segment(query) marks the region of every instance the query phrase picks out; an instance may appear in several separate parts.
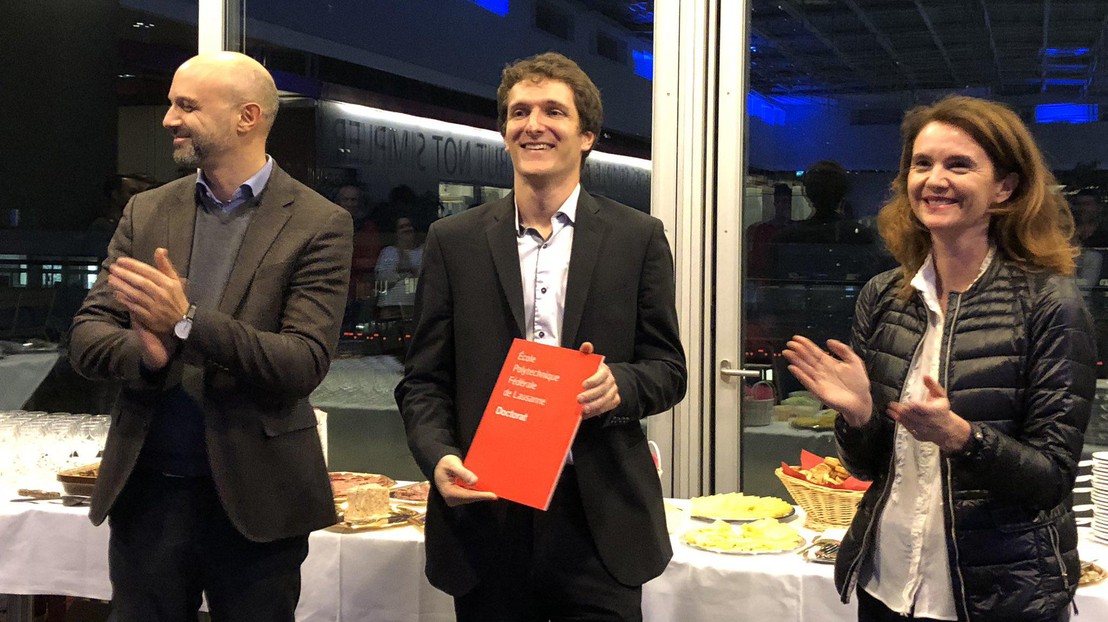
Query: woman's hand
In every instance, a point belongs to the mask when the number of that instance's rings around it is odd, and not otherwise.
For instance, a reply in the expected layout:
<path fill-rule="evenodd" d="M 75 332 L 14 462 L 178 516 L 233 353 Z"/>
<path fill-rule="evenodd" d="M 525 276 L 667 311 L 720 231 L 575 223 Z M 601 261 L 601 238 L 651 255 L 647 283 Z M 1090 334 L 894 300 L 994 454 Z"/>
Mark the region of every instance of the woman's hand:
<path fill-rule="evenodd" d="M 787 368 L 802 384 L 825 404 L 841 413 L 852 427 L 861 427 L 869 421 L 872 415 L 872 402 L 868 377 L 862 361 L 847 345 L 834 339 L 828 340 L 827 346 L 835 356 L 831 356 L 809 339 L 795 335 L 787 344 L 783 354 L 790 364 Z"/>
<path fill-rule="evenodd" d="M 927 398 L 916 402 L 891 402 L 887 410 L 889 417 L 898 422 L 919 441 L 936 443 L 945 454 L 956 453 L 964 449 L 973 430 L 967 421 L 951 411 L 947 394 L 941 385 L 930 376 L 924 376 L 924 384 L 928 391 Z"/>

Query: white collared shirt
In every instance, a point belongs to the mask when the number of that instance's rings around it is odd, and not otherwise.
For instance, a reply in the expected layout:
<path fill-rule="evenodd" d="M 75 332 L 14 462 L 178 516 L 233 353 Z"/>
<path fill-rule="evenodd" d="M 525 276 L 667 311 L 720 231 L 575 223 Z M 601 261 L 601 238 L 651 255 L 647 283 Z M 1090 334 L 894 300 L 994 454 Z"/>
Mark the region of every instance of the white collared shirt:
<path fill-rule="evenodd" d="M 533 228 L 525 228 L 516 205 L 517 245 L 523 286 L 526 339 L 547 345 L 560 346 L 570 259 L 572 249 L 576 211 L 581 188 L 579 183 L 551 219 L 552 230 L 549 237 L 545 239 Z"/>
<path fill-rule="evenodd" d="M 899 423 L 894 437 L 895 471 L 889 498 L 878 522 L 874 552 L 863 566 L 860 586 L 896 613 L 939 620 L 957 620 L 944 523 L 940 449 L 935 443 L 918 441 Z M 939 300 L 933 256 L 929 256 L 910 283 L 921 295 L 927 308 L 928 326 L 909 370 L 901 396 L 901 402 L 922 401 L 929 393 L 922 380 L 927 374 L 938 381 L 944 314 Z M 993 259 L 996 249 L 991 246 L 976 276 L 983 274 Z"/>

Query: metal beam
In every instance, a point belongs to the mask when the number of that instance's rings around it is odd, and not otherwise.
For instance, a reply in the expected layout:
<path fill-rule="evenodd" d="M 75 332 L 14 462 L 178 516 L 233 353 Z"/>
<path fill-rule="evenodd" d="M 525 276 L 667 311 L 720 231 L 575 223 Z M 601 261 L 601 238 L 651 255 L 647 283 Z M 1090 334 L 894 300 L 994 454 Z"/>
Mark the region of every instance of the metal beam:
<path fill-rule="evenodd" d="M 1049 28 L 1051 4 L 1050 0 L 1044 0 L 1043 5 L 1042 34 L 1042 45 L 1040 49 L 1041 75 L 1041 85 L 1040 92 L 1046 92 L 1047 86 L 1047 74 L 1048 70 L 1047 63 L 1047 50 L 1049 46 Z"/>
<path fill-rule="evenodd" d="M 987 4 L 987 0 L 979 0 L 980 5 L 983 13 L 985 27 L 987 34 L 992 54 L 997 86 L 1001 86 L 1002 82 L 1000 66 L 996 43 Z"/>
<path fill-rule="evenodd" d="M 1088 68 L 1088 73 L 1086 81 L 1082 91 L 1083 96 L 1087 95 L 1093 84 L 1095 79 L 1101 55 L 1105 52 L 1106 34 L 1108 31 L 1108 10 L 1106 10 L 1105 15 L 1100 24 L 1099 33 L 1096 41 L 1090 50 L 1091 59 Z"/>
<path fill-rule="evenodd" d="M 902 61 L 899 55 L 893 47 L 889 39 L 873 22 L 868 13 L 864 10 L 853 0 L 842 0 L 855 14 L 865 27 L 876 39 L 879 45 L 883 48 L 895 65 L 908 80 L 914 89 L 918 86 L 916 78 L 914 74 Z"/>
<path fill-rule="evenodd" d="M 750 24 L 749 27 L 750 33 L 765 42 L 771 47 L 800 69 L 806 72 L 810 76 L 818 76 L 823 73 L 816 70 L 814 66 L 804 57 L 795 52 L 785 43 L 780 39 L 769 36 L 762 30 Z"/>
<path fill-rule="evenodd" d="M 921 0 L 912 0 L 920 16 L 931 35 L 934 43 L 942 56 L 947 67 L 955 84 L 963 84 L 956 71 L 949 55 Z"/>
<path fill-rule="evenodd" d="M 837 57 L 840 62 L 860 76 L 872 87 L 876 90 L 880 90 L 880 84 L 872 73 L 864 71 L 852 60 L 829 38 L 814 24 L 809 20 L 802 10 L 793 4 L 791 0 L 778 0 L 777 7 L 788 14 L 814 36 Z"/>

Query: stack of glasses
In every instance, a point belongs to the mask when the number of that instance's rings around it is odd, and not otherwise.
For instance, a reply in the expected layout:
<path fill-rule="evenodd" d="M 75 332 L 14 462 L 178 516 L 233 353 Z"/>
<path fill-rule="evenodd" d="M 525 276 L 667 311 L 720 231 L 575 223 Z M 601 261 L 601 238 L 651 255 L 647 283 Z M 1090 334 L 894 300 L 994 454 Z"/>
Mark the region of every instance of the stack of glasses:
<path fill-rule="evenodd" d="M 1108 451 L 1100 451 L 1092 453 L 1093 463 L 1092 467 L 1093 475 L 1093 488 L 1091 494 L 1094 508 L 1093 529 L 1093 536 L 1096 541 L 1108 545 Z"/>
<path fill-rule="evenodd" d="M 30 488 L 50 490 L 60 487 L 55 479 L 58 471 L 96 462 L 106 440 L 110 419 L 108 415 L 99 415 L 0 410 L 0 490 L 11 491 L 20 488 Z"/>

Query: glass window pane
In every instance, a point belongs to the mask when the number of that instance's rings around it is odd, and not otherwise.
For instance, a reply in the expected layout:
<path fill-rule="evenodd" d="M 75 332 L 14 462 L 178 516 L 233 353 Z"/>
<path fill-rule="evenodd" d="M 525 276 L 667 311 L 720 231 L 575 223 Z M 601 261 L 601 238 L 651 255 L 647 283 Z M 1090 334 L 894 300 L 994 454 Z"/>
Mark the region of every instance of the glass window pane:
<path fill-rule="evenodd" d="M 743 223 L 746 228 L 744 345 L 747 367 L 762 366 L 774 382 L 778 407 L 770 425 L 743 428 L 742 445 L 744 490 L 758 494 L 786 492 L 772 474 L 782 461 L 797 464 L 801 448 L 826 456 L 835 454 L 829 418 L 797 399 L 802 388 L 788 371 L 780 353 L 791 334 L 804 334 L 820 343 L 829 338 L 848 339 L 857 293 L 871 276 L 896 264 L 883 249 L 875 222 L 900 164 L 899 123 L 908 109 L 956 93 L 1000 101 L 1014 109 L 1029 126 L 1072 205 L 1078 225 L 1077 241 L 1082 248 L 1078 277 L 1096 321 L 1096 338 L 1102 358 L 1108 350 L 1108 276 L 1102 264 L 1108 233 L 1104 196 L 1108 190 L 1107 124 L 1102 113 L 1108 101 L 1103 39 L 1104 7 L 1090 3 L 1049 3 L 1029 12 L 1022 2 L 960 3 L 788 3 L 754 0 L 750 16 L 747 173 Z M 1108 446 L 1108 412 L 1101 406 L 1088 430 L 1087 449 Z M 1102 379 L 1108 376 L 1103 363 L 1097 368 Z"/>
<path fill-rule="evenodd" d="M 432 221 L 508 195 L 514 172 L 497 127 L 496 92 L 503 66 L 514 60 L 546 51 L 559 51 L 576 60 L 598 85 L 604 97 L 605 125 L 597 150 L 588 158 L 582 184 L 590 193 L 608 196 L 644 211 L 649 210 L 650 164 L 651 80 L 636 72 L 637 53 L 651 50 L 650 18 L 623 6 L 526 0 L 507 2 L 476 2 L 470 0 L 338 3 L 324 7 L 290 0 L 252 0 L 247 3 L 247 53 L 262 61 L 273 74 L 282 93 L 282 109 L 267 148 L 279 164 L 295 177 L 338 203 L 348 202 L 357 224 L 353 278 L 338 359 L 311 400 L 330 414 L 332 468 L 381 472 L 400 478 L 423 479 L 407 451 L 401 423 L 391 391 L 401 375 L 400 363 L 412 329 L 412 308 L 423 239 Z M 401 276 L 394 268 L 408 254 L 410 269 Z M 588 4 L 594 11 L 568 10 Z"/>
<path fill-rule="evenodd" d="M 7 60 L 0 69 L 4 95 L 0 100 L 5 149 L 0 150 L 0 184 L 6 189 L 0 207 L 0 388 L 0 408 L 79 413 L 108 413 L 117 388 L 83 379 L 74 372 L 65 354 L 65 336 L 73 316 L 92 285 L 124 206 L 131 195 L 182 175 L 171 160 L 169 136 L 161 126 L 169 84 L 176 66 L 196 52 L 196 0 L 158 2 L 101 0 L 73 3 L 48 3 L 20 0 L 6 4 L 0 28 L 0 45 Z"/>

